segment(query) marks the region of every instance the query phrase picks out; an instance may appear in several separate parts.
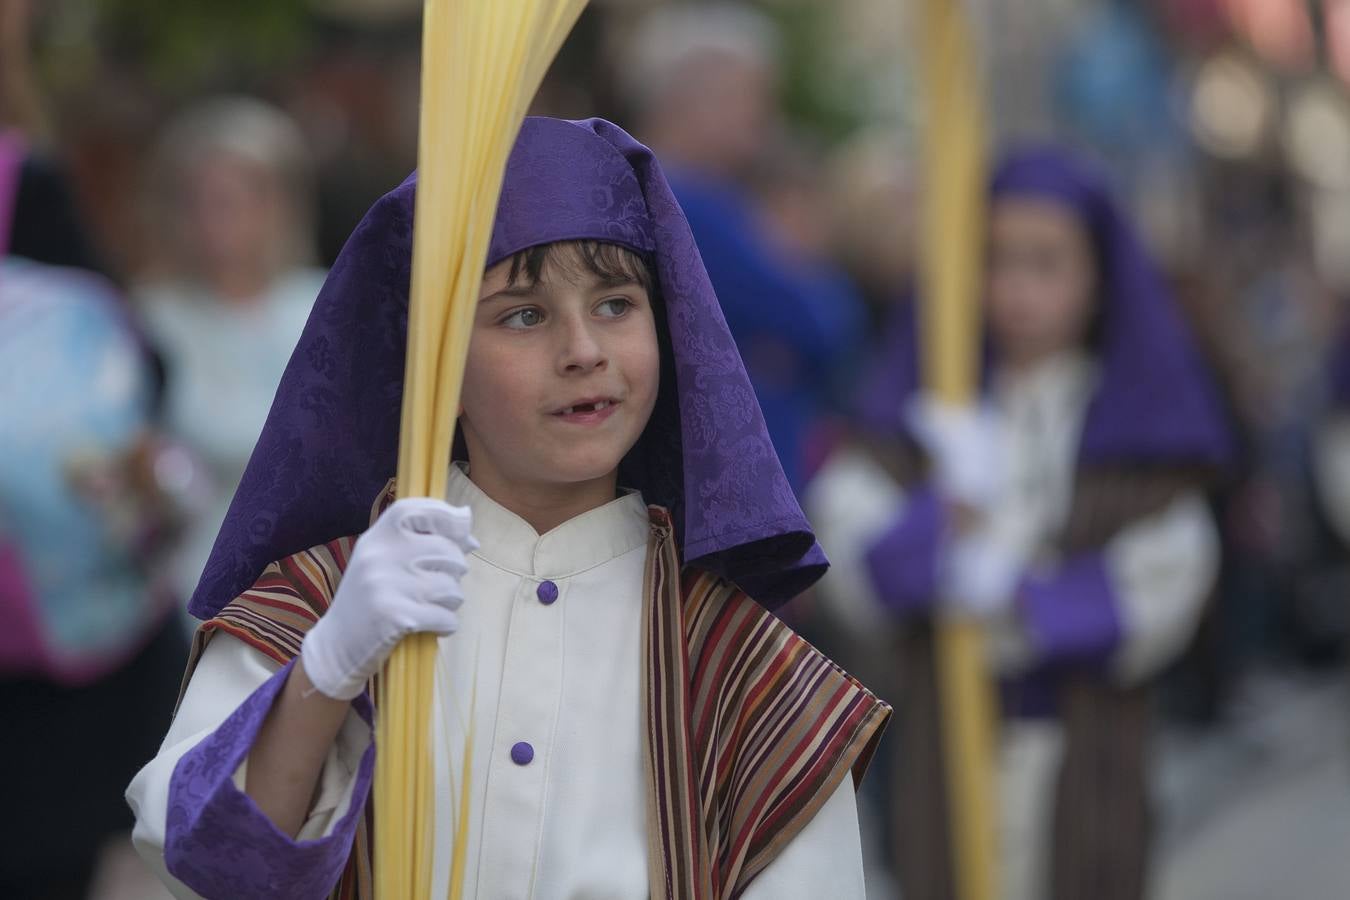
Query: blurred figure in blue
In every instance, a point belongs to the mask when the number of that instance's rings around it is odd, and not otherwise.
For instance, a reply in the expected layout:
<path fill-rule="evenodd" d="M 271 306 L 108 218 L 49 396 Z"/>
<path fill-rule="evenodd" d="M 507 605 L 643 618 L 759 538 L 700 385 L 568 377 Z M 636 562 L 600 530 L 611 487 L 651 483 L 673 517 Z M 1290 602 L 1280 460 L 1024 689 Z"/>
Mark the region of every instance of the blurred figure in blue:
<path fill-rule="evenodd" d="M 913 290 L 915 241 L 919 196 L 910 162 L 911 151 L 903 135 L 888 129 L 859 131 L 832 149 L 826 163 L 826 183 L 830 196 L 831 256 L 839 261 L 866 301 L 868 333 L 877 333 L 893 318 L 895 306 Z"/>
<path fill-rule="evenodd" d="M 806 443 L 827 398 L 836 368 L 856 349 L 862 328 L 862 304 L 850 285 L 820 257 L 792 241 L 804 233 L 792 225 L 802 219 L 778 201 L 789 201 L 794 179 L 774 178 L 770 168 L 787 175 L 787 167 L 766 165 L 782 155 L 784 139 L 777 102 L 779 38 L 772 22 L 748 7 L 736 4 L 667 5 L 654 10 L 639 26 L 623 66 L 628 98 L 637 118 L 636 133 L 662 157 L 673 190 L 686 213 L 701 254 L 759 398 L 771 436 L 792 486 L 800 492 L 804 479 Z M 774 201 L 769 211 L 751 191 L 756 175 L 765 176 Z"/>
<path fill-rule="evenodd" d="M 191 460 L 156 434 L 154 417 L 160 388 L 159 368 L 113 284 L 100 273 L 59 164 L 24 109 L 36 109 L 34 97 L 15 96 L 27 83 L 28 3 L 7 0 L 0 6 L 0 380 L 0 718 L 5 724 L 0 766 L 6 773 L 6 827 L 0 831 L 0 897 L 16 900 L 84 900 L 98 867 L 119 834 L 128 852 L 131 820 L 119 788 L 155 750 L 172 711 L 176 682 L 188 650 L 172 597 L 155 575 L 179 522 L 174 488 L 191 472 Z"/>
<path fill-rule="evenodd" d="M 180 115 L 164 131 L 150 176 L 153 204 L 163 256 L 158 270 L 143 278 L 135 293 L 139 311 L 154 342 L 164 355 L 169 375 L 164 418 L 166 427 L 205 467 L 200 510 L 173 564 L 174 586 L 185 597 L 193 590 L 261 429 L 282 373 L 326 274 L 311 264 L 314 257 L 309 157 L 299 130 L 284 113 L 260 101 L 244 97 L 224 97 L 203 102 Z"/>
<path fill-rule="evenodd" d="M 857 440 L 837 449 L 807 492 L 807 508 L 835 565 L 823 586 L 829 604 L 851 616 L 879 653 L 890 652 L 897 690 L 894 824 L 898 874 L 906 900 L 944 900 L 954 896 L 932 628 L 945 616 L 976 618 L 987 627 L 991 666 L 1001 681 L 1003 715 L 998 758 L 1002 892 L 1007 900 L 1138 900 L 1146 890 L 1151 824 L 1147 785 L 1152 685 L 1188 645 L 1215 581 L 1220 546 L 1205 496 L 1206 478 L 1229 460 L 1230 439 L 1216 392 L 1169 293 L 1103 181 L 1079 161 L 1053 148 L 1033 148 L 1008 155 L 994 172 L 989 220 L 982 394 L 969 411 L 943 406 L 921 391 L 913 304 L 902 307 L 876 370 L 864 383 Z"/>
<path fill-rule="evenodd" d="M 1334 429 L 1319 435 L 1319 422 L 1333 424 L 1350 396 L 1350 377 L 1338 372 L 1328 395 L 1327 366 L 1336 344 L 1337 318 L 1335 291 L 1315 262 L 1315 222 L 1307 214 L 1306 186 L 1274 160 L 1216 165 L 1201 173 L 1210 221 L 1204 258 L 1226 261 L 1206 272 L 1218 299 L 1207 330 L 1214 335 L 1236 423 L 1240 429 L 1242 455 L 1221 508 L 1227 552 L 1218 610 L 1203 646 L 1212 718 L 1222 715 L 1232 726 L 1259 728 L 1259 711 L 1269 706 L 1265 698 L 1284 690 L 1301 691 L 1296 670 L 1334 662 L 1342 652 L 1349 619 L 1344 600 L 1350 577 L 1343 546 L 1335 537 L 1339 502 L 1324 466 L 1337 455 L 1327 452 Z"/>

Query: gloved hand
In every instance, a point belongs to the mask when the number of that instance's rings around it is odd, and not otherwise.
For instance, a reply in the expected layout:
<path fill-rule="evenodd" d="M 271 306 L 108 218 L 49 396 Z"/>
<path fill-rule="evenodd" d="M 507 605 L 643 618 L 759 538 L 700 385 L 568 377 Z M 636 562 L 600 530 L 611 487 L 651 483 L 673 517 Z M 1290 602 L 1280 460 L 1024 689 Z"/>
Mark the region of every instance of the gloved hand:
<path fill-rule="evenodd" d="M 912 435 L 924 449 L 932 463 L 937 486 L 947 500 L 980 511 L 987 511 L 996 503 L 1005 478 L 1003 461 L 1008 450 L 996 412 L 984 405 L 953 406 L 939 401 L 931 395 L 922 394 L 913 398 L 906 406 L 904 418 Z"/>
<path fill-rule="evenodd" d="M 969 534 L 954 537 L 944 550 L 939 569 L 940 597 L 948 612 L 986 620 L 996 618 L 1007 612 L 1014 603 L 1019 585 L 1026 568 L 1025 555 L 1012 546 L 1011 542 L 985 529 L 979 529 Z"/>
<path fill-rule="evenodd" d="M 424 631 L 445 636 L 458 630 L 458 611 L 464 599 L 459 580 L 467 571 L 466 555 L 479 546 L 470 533 L 470 509 L 427 498 L 406 498 L 393 503 L 358 540 L 330 607 L 304 638 L 300 659 L 312 683 L 324 696 L 347 701 L 360 694 L 369 678 L 379 670 L 397 644 L 408 635 Z"/>

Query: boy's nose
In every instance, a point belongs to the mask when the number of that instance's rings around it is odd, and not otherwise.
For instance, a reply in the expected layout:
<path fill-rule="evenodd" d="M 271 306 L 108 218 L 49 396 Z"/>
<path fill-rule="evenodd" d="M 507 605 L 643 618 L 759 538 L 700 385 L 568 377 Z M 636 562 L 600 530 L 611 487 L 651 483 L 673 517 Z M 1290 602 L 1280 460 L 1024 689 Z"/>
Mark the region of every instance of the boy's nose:
<path fill-rule="evenodd" d="M 600 343 L 585 322 L 573 322 L 566 330 L 565 342 L 560 359 L 561 366 L 565 372 L 572 373 L 588 372 L 606 365 L 607 357 Z"/>

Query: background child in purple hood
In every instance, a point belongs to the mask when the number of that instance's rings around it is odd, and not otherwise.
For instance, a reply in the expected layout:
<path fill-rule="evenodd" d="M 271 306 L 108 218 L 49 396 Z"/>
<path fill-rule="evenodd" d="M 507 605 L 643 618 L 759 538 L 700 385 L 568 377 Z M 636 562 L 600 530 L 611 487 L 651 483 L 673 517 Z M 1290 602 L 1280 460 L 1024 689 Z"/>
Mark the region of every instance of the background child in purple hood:
<path fill-rule="evenodd" d="M 895 764 L 897 866 L 906 899 L 952 897 L 930 627 L 944 614 L 974 616 L 988 625 L 993 665 L 1003 687 L 1000 768 L 1004 894 L 1006 898 L 1139 898 L 1144 890 L 1150 828 L 1145 784 L 1149 685 L 1187 647 L 1217 573 L 1219 542 L 1203 493 L 1205 474 L 1228 459 L 1228 437 L 1212 387 L 1158 274 L 1100 179 L 1077 160 L 1055 149 L 1031 149 L 1006 156 L 992 178 L 985 305 L 986 355 L 981 401 L 969 412 L 941 408 L 919 392 L 913 305 L 904 308 L 861 402 L 865 438 L 837 452 L 809 490 L 808 502 L 839 565 L 824 586 L 837 604 L 873 597 L 873 607 L 855 615 L 891 644 L 902 719 Z"/>

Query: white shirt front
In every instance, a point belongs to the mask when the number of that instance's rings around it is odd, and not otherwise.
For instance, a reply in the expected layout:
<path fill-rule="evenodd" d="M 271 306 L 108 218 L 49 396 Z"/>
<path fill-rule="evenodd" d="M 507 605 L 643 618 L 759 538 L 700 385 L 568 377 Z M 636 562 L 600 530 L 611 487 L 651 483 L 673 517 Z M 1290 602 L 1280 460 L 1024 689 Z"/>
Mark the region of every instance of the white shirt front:
<path fill-rule="evenodd" d="M 458 468 L 451 472 L 447 500 L 472 508 L 475 534 L 482 546 L 471 557 L 459 632 L 442 639 L 434 736 L 437 741 L 437 847 L 449 849 L 455 790 L 470 708 L 476 709 L 466 896 L 513 898 L 638 898 L 648 896 L 646 791 L 642 749 L 642 595 L 650 523 L 642 497 L 632 492 L 539 536 L 529 524 L 489 499 Z M 276 667 L 239 642 L 222 635 L 207 646 L 161 754 L 134 781 L 128 796 L 138 811 L 136 845 L 161 871 L 168 782 L 178 758 L 213 730 Z M 851 779 L 847 778 L 815 818 L 751 886 L 745 897 L 863 897 L 861 855 Z M 370 736 L 353 713 L 329 758 L 312 815 L 299 837 L 321 836 L 348 806 L 354 773 Z M 439 853 L 433 895 L 446 895 L 449 853 Z"/>

